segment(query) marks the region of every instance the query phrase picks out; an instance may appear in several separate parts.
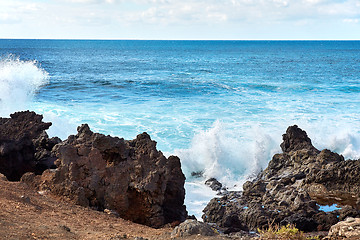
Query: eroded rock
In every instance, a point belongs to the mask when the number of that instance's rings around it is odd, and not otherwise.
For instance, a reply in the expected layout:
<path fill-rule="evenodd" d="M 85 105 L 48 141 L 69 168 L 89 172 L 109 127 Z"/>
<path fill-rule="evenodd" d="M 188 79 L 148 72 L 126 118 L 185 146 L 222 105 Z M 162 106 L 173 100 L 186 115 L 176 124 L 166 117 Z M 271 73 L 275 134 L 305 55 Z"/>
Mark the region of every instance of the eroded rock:
<path fill-rule="evenodd" d="M 296 125 L 288 127 L 288 128 L 285 134 L 283 134 L 283 141 L 280 146 L 283 152 L 286 153 L 293 151 L 305 149 L 316 152 L 318 152 L 318 150 L 312 145 L 311 140 L 307 135 L 307 133 L 301 129 Z"/>
<path fill-rule="evenodd" d="M 331 227 L 331 228 L 328 235 L 328 239 L 351 239 L 355 240 L 360 239 L 360 218 L 354 218 L 350 217 L 345 220 L 338 223 Z"/>
<path fill-rule="evenodd" d="M 151 140 L 150 136 L 146 133 L 140 134 L 134 140 L 126 141 L 122 138 L 107 136 L 92 132 L 87 124 L 78 127 L 77 135 L 68 137 L 65 141 L 56 145 L 53 151 L 57 158 L 56 162 L 57 167 L 56 171 L 46 170 L 41 176 L 25 175 L 22 180 L 42 191 L 48 191 L 54 194 L 68 199 L 77 204 L 84 206 L 89 206 L 95 209 L 103 211 L 107 209 L 115 211 L 123 218 L 138 223 L 156 227 L 176 221 L 184 221 L 187 215 L 184 203 L 185 191 L 184 187 L 185 177 L 182 172 L 179 158 L 174 156 L 167 158 L 156 148 L 156 142 Z"/>
<path fill-rule="evenodd" d="M 223 197 L 212 199 L 204 210 L 203 220 L 206 222 L 215 223 L 229 231 L 246 230 L 254 230 L 267 227 L 269 223 L 277 223 L 282 225 L 295 224 L 300 230 L 307 231 L 327 230 L 340 219 L 341 215 L 355 216 L 359 214 L 360 191 L 358 183 L 360 176 L 360 161 L 345 160 L 342 156 L 325 149 L 320 151 L 314 147 L 306 133 L 295 125 L 288 128 L 283 137 L 283 142 L 281 146 L 283 153 L 274 155 L 267 168 L 259 174 L 257 178 L 244 184 L 242 192 L 226 193 Z M 319 210 L 319 205 L 326 205 L 339 204 L 343 209 L 328 213 Z"/>
<path fill-rule="evenodd" d="M 57 139 L 49 139 L 45 131 L 47 129 L 51 126 L 51 123 L 46 123 L 42 122 L 43 117 L 33 112 L 27 111 L 22 112 L 18 112 L 10 115 L 10 118 L 0 118 L 0 173 L 4 174 L 9 181 L 18 181 L 25 172 L 35 172 L 40 175 L 45 169 L 52 167 L 54 159 L 50 152 L 53 146 L 61 140 Z M 47 151 L 47 154 L 36 155 L 37 153 L 43 151 Z"/>
<path fill-rule="evenodd" d="M 222 185 L 218 180 L 214 178 L 211 178 L 205 181 L 205 185 L 209 186 L 213 191 L 220 191 L 222 189 Z"/>

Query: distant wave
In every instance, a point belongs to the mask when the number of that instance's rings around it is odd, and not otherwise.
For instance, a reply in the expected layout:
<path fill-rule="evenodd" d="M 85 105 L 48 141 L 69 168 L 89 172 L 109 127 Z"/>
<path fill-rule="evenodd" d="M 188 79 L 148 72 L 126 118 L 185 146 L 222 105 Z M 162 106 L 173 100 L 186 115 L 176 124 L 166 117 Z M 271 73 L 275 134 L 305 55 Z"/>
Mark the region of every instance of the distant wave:
<path fill-rule="evenodd" d="M 39 89 L 49 81 L 49 74 L 45 70 L 41 68 L 39 63 L 36 60 L 24 61 L 12 55 L 9 55 L 0 59 L 0 116 L 6 116 L 13 112 L 27 109 L 29 103 Z"/>

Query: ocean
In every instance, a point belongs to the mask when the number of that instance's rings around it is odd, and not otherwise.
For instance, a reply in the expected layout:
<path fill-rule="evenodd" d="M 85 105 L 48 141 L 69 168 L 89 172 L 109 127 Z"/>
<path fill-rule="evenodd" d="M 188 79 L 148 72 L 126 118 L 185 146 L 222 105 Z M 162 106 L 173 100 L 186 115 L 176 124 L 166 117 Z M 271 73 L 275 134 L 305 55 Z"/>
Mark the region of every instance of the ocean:
<path fill-rule="evenodd" d="M 321 149 L 326 148 L 344 155 L 345 158 L 359 159 L 360 153 L 360 41 L 159 41 L 125 40 L 114 41 L 90 40 L 21 40 L 1 39 L 0 44 L 0 116 L 8 117 L 11 112 L 29 109 L 44 115 L 44 120 L 54 123 L 47 134 L 65 139 L 71 134 L 76 134 L 76 126 L 87 122 L 93 131 L 129 139 L 134 139 L 138 133 L 147 132 L 157 142 L 157 146 L 166 156 L 175 155 L 180 157 L 186 178 L 186 203 L 189 213 L 200 217 L 202 209 L 215 194 L 203 182 L 210 177 L 215 177 L 229 189 L 241 190 L 243 182 L 250 179 L 267 166 L 273 155 L 281 151 L 279 146 L 287 127 L 296 124 L 308 133 L 315 147 Z M 203 178 L 192 177 L 191 172 L 202 172 Z"/>

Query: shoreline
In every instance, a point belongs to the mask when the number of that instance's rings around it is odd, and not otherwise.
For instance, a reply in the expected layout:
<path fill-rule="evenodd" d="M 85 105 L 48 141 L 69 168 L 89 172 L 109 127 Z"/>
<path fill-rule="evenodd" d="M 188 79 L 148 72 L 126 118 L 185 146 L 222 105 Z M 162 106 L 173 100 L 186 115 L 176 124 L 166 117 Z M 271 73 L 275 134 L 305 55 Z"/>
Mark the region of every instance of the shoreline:
<path fill-rule="evenodd" d="M 12 182 L 6 182 L 3 176 L 3 186 L 18 185 L 23 193 L 26 186 L 30 187 L 26 193 L 32 197 L 22 195 L 14 198 L 12 193 L 7 193 L 7 200 L 11 199 L 19 204 L 31 205 L 32 198 L 36 199 L 48 195 L 61 201 L 65 200 L 84 207 L 108 213 L 114 217 L 121 217 L 156 228 L 167 226 L 173 227 L 187 223 L 183 221 L 188 218 L 184 204 L 185 191 L 184 186 L 185 178 L 182 172 L 179 159 L 173 155 L 166 159 L 156 148 L 156 144 L 147 133 L 139 134 L 135 140 L 129 140 L 93 133 L 86 124 L 78 127 L 78 133 L 63 141 L 57 138 L 49 138 L 45 132 L 52 123 L 42 123 L 42 116 L 30 111 L 13 113 L 10 118 L 0 118 L 1 147 L 0 158 L 0 169 Z M 325 149 L 320 151 L 313 146 L 305 131 L 295 125 L 288 128 L 281 144 L 282 153 L 274 155 L 267 168 L 259 173 L 258 177 L 245 183 L 241 192 L 226 191 L 216 179 L 208 184 L 219 193 L 219 197 L 212 199 L 204 210 L 203 225 L 211 224 L 212 228 L 229 235 L 219 235 L 223 237 L 240 237 L 230 234 L 237 233 L 246 238 L 256 237 L 249 235 L 252 231 L 269 227 L 269 222 L 282 225 L 292 224 L 301 230 L 307 232 L 330 231 L 337 222 L 346 221 L 350 217 L 360 218 L 360 191 L 355 180 L 360 173 L 360 160 L 346 160 L 342 156 Z M 342 208 L 326 212 L 319 209 L 319 205 L 330 205 L 335 203 Z M 14 157 L 18 159 L 17 165 L 9 165 L 10 161 L 14 161 Z M 30 188 L 36 190 L 39 196 L 35 196 L 36 192 L 31 192 Z M 34 211 L 43 209 L 34 205 Z M 67 232 L 71 232 L 67 227 L 61 227 Z M 130 180 L 124 182 L 124 176 Z M 168 231 L 159 234 L 169 234 Z"/>

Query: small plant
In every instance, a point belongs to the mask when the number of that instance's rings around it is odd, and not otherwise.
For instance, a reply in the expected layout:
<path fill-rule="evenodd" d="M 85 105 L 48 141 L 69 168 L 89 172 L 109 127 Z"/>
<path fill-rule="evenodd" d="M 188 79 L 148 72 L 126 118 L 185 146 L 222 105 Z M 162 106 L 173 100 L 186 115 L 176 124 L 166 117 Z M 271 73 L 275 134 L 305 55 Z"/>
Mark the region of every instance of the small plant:
<path fill-rule="evenodd" d="M 320 238 L 318 236 L 314 237 L 306 237 L 304 233 L 295 227 L 295 225 L 291 224 L 285 225 L 287 226 L 281 226 L 280 228 L 279 224 L 275 224 L 271 223 L 270 225 L 269 223 L 269 228 L 266 230 L 257 229 L 260 235 L 260 239 L 263 240 L 312 240 L 316 240 Z"/>

